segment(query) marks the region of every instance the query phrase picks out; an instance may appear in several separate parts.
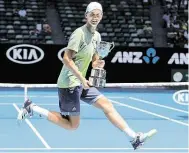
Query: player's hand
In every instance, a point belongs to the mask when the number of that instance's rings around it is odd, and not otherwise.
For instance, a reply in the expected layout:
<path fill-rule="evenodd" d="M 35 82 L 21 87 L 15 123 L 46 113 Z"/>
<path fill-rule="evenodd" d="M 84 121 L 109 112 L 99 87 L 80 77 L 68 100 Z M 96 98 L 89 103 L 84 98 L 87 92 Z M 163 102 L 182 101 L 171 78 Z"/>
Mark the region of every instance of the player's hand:
<path fill-rule="evenodd" d="M 92 67 L 95 68 L 103 68 L 105 65 L 105 61 L 103 60 L 97 60 L 93 62 Z"/>
<path fill-rule="evenodd" d="M 83 86 L 84 89 L 88 89 L 92 86 L 88 80 L 84 79 L 82 82 Z"/>

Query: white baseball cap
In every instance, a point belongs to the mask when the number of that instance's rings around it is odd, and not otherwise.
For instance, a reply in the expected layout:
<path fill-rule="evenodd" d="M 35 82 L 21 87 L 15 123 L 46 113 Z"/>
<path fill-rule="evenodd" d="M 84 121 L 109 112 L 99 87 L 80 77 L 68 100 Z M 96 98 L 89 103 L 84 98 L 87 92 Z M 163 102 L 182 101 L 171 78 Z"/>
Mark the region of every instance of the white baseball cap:
<path fill-rule="evenodd" d="M 100 3 L 96 2 L 92 2 L 90 3 L 89 3 L 86 9 L 86 12 L 85 13 L 91 12 L 92 10 L 97 9 L 101 10 L 103 13 L 102 6 Z"/>

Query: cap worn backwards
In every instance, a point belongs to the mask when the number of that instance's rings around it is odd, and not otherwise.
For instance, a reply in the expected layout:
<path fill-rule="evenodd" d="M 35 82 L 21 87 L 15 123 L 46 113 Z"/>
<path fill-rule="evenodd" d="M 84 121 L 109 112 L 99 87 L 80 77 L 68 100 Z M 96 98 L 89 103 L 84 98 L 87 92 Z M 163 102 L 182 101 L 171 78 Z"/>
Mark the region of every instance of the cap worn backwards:
<path fill-rule="evenodd" d="M 84 13 L 86 13 L 90 12 L 95 9 L 98 9 L 103 12 L 102 7 L 102 5 L 100 3 L 96 2 L 93 2 L 89 3 L 86 9 L 86 12 Z"/>

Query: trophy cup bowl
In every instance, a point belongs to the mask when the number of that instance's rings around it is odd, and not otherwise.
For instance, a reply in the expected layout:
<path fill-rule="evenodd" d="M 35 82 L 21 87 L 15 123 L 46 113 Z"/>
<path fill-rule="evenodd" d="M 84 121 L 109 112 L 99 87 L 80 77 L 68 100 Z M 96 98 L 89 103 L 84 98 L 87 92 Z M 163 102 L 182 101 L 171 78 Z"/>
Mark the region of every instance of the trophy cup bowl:
<path fill-rule="evenodd" d="M 106 70 L 102 68 L 93 68 L 91 71 L 91 76 L 90 74 L 89 80 L 90 84 L 95 87 L 105 87 L 106 81 Z M 115 47 L 114 42 L 108 42 L 102 41 L 97 44 L 97 50 L 96 50 L 100 58 L 101 59 L 102 59 L 108 55 L 110 51 Z"/>

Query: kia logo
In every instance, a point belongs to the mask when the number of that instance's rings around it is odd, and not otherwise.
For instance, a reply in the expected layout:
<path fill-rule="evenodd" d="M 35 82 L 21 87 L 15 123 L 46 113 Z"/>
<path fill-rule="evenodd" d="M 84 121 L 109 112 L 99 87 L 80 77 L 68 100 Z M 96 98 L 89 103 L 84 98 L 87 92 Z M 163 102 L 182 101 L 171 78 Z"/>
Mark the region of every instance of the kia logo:
<path fill-rule="evenodd" d="M 189 102 L 189 90 L 180 90 L 176 92 L 173 94 L 173 100 L 177 103 L 183 105 L 188 105 L 189 104 L 188 100 Z"/>
<path fill-rule="evenodd" d="M 62 61 L 64 59 L 62 58 L 63 54 L 62 56 L 63 52 L 67 49 L 65 48 L 67 47 L 63 48 L 59 51 L 57 57 L 58 55 L 59 60 Z"/>
<path fill-rule="evenodd" d="M 44 56 L 44 54 L 43 50 L 38 47 L 33 45 L 23 44 L 21 45 L 16 45 L 8 49 L 6 53 L 7 58 L 13 62 L 20 64 L 31 64 L 36 63 L 42 60 Z"/>

